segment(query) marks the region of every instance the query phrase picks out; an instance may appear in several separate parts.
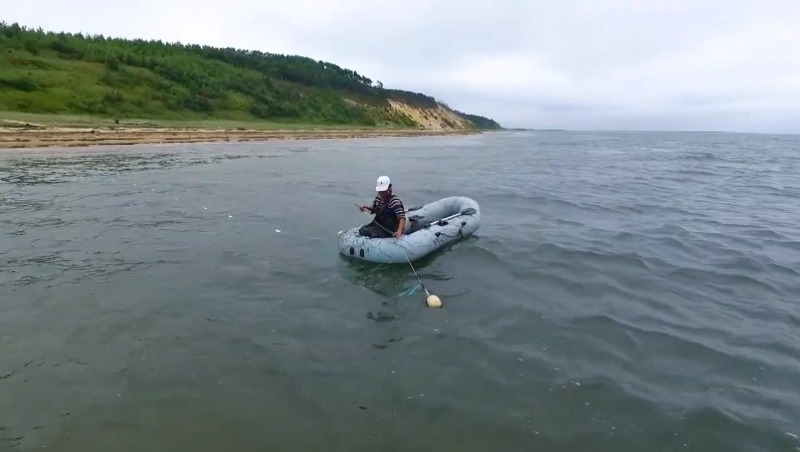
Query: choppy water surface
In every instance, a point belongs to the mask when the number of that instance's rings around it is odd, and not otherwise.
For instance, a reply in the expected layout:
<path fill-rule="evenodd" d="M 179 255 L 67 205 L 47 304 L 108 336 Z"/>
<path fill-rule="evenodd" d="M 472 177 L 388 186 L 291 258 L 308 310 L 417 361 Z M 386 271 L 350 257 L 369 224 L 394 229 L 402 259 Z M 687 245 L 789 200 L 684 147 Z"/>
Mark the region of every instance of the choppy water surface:
<path fill-rule="evenodd" d="M 789 451 L 800 449 L 800 137 L 736 134 L 505 132 L 466 137 L 283 142 L 0 152 L 0 449 L 97 450 L 560 450 L 608 450 Z M 458 194 L 480 202 L 484 221 L 477 235 L 416 265 L 422 279 L 445 303 L 441 311 L 424 307 L 424 294 L 401 295 L 416 282 L 409 267 L 356 264 L 337 256 L 336 233 L 368 219 L 352 203 L 370 201 L 376 176 L 389 173 L 407 207 Z"/>

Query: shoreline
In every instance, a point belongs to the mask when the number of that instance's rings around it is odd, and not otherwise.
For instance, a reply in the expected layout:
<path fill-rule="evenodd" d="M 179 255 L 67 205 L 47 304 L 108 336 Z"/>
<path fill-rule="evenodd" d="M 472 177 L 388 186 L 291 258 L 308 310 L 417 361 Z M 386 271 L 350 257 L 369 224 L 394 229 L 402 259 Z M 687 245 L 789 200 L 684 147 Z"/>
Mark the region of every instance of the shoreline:
<path fill-rule="evenodd" d="M 156 128 L 146 127 L 62 127 L 41 126 L 37 127 L 0 127 L 0 150 L 38 148 L 63 147 L 71 148 L 78 147 L 139 145 L 146 144 L 174 144 L 284 140 L 325 139 L 341 139 L 465 135 L 481 134 L 481 130 L 379 129 L 291 129 L 287 130 L 273 129 L 266 130 L 238 128 L 233 129 L 223 128 L 160 127 Z"/>

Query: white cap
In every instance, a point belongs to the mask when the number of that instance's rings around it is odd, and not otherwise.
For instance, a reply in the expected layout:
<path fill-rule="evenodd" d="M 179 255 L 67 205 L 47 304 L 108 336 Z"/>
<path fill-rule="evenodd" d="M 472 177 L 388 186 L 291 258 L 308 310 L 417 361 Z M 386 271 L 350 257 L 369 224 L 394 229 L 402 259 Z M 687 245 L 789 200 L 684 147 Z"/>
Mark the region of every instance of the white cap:
<path fill-rule="evenodd" d="M 380 176 L 377 180 L 376 192 L 381 192 L 387 190 L 391 182 L 390 183 L 390 178 L 387 176 Z"/>

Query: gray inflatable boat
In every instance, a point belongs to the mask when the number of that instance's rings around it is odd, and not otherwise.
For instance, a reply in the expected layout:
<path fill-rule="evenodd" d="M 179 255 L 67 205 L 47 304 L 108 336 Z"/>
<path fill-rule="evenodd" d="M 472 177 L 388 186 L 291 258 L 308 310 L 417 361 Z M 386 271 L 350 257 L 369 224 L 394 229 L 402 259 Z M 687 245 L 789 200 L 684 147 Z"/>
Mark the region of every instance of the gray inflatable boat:
<path fill-rule="evenodd" d="M 481 221 L 480 210 L 477 202 L 467 197 L 448 197 L 406 212 L 406 221 L 403 235 L 398 238 L 376 238 L 359 235 L 360 226 L 347 230 L 339 236 L 338 245 L 340 253 L 345 256 L 367 261 L 385 263 L 402 263 L 415 261 L 449 244 L 470 236 L 479 229 Z"/>

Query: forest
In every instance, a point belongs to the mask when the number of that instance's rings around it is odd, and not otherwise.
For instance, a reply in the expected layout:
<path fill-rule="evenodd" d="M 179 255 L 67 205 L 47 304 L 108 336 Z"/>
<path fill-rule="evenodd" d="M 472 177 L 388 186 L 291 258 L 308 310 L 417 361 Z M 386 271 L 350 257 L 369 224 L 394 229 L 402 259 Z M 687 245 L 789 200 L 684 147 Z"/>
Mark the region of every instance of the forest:
<path fill-rule="evenodd" d="M 46 31 L 0 22 L 0 110 L 31 113 L 80 114 L 124 118 L 265 120 L 314 124 L 350 124 L 360 126 L 379 126 L 420 127 L 413 119 L 389 106 L 390 99 L 423 109 L 437 108 L 445 104 L 425 94 L 386 88 L 381 83 L 355 71 L 331 63 L 300 56 L 275 54 L 256 51 L 147 40 L 114 38 L 105 36 Z M 500 125 L 490 118 L 451 110 L 478 129 L 501 129 Z"/>

